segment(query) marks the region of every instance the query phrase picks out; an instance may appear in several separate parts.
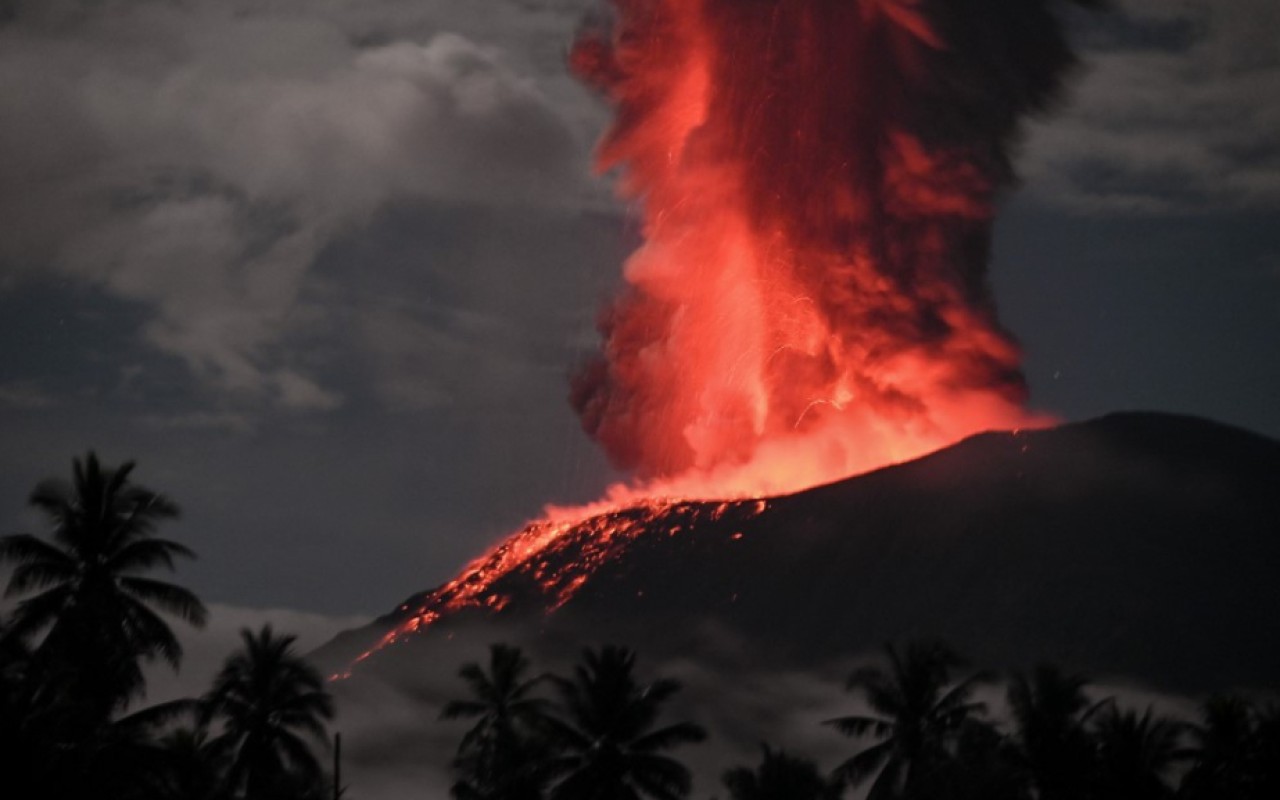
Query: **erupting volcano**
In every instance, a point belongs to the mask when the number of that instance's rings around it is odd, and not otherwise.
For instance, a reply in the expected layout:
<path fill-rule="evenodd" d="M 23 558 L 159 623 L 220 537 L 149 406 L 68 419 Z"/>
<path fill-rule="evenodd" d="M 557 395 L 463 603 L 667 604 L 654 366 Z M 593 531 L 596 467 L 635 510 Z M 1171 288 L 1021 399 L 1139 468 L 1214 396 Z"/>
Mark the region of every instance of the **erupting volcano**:
<path fill-rule="evenodd" d="M 467 567 L 458 578 L 430 595 L 382 643 L 387 643 L 464 607 L 495 608 L 506 602 L 495 582 L 519 574 L 568 599 L 617 542 L 636 537 L 658 514 L 669 520 L 686 497 L 757 498 L 788 493 L 922 455 L 982 430 L 1027 427 L 1043 420 L 1028 412 L 1018 346 L 997 318 L 987 277 L 995 202 L 1014 180 L 1010 154 L 1024 116 L 1050 104 L 1073 60 L 1051 3 L 1013 0 L 614 0 L 607 14 L 584 28 L 571 54 L 571 67 L 616 108 L 616 121 L 599 148 L 599 169 L 619 171 L 620 192 L 642 212 L 644 243 L 625 264 L 626 288 L 601 314 L 602 353 L 576 373 L 570 397 L 585 429 L 637 483 L 586 509 L 554 510 Z M 549 556 L 583 536 L 592 543 L 570 564 Z M 687 504 L 690 516 L 714 514 L 716 505 Z M 720 507 L 749 514 L 755 502 Z"/>
<path fill-rule="evenodd" d="M 587 30 L 573 52 L 572 66 L 617 106 L 616 122 L 600 147 L 600 169 L 621 168 L 621 192 L 643 206 L 645 243 L 626 264 L 627 290 L 602 315 L 603 355 L 577 374 L 571 396 L 585 427 L 619 465 L 712 495 L 786 493 L 922 454 L 977 431 L 1029 424 L 1017 346 L 997 321 L 987 280 L 994 202 L 1013 177 L 1009 153 L 1023 115 L 1050 102 L 1071 59 L 1053 13 L 1042 3 L 879 0 L 618 0 L 613 27 Z"/>

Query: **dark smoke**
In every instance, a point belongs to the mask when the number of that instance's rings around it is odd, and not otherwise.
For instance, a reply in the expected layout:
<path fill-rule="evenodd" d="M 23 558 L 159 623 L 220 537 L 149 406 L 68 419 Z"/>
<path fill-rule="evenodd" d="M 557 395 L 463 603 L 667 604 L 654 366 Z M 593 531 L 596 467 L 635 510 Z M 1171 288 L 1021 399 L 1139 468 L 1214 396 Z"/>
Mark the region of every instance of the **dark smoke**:
<path fill-rule="evenodd" d="M 778 283 L 816 303 L 834 347 L 793 347 L 785 314 L 760 321 L 779 355 L 766 366 L 770 419 L 748 425 L 748 402 L 722 409 L 726 446 L 709 458 L 679 438 L 696 413 L 678 385 L 682 375 L 638 358 L 657 359 L 672 323 L 687 307 L 678 295 L 635 282 L 602 318 L 603 355 L 577 374 L 570 397 L 586 428 L 620 465 L 658 474 L 750 458 L 757 443 L 821 421 L 823 412 L 807 414 L 812 398 L 831 396 L 835 385 L 852 386 L 859 407 L 875 418 L 928 417 L 936 393 L 983 391 L 1019 407 L 1026 393 L 1015 343 L 997 321 L 988 279 L 994 203 L 1015 182 L 1014 155 L 1025 117 L 1051 108 L 1075 62 L 1060 15 L 1066 3 L 1007 0 L 615 0 L 613 30 L 590 29 L 581 36 L 572 59 L 577 73 L 608 96 L 618 109 L 615 124 L 600 148 L 601 168 L 623 167 L 625 194 L 645 201 L 648 219 L 699 201 L 698 192 L 672 191 L 673 174 L 689 166 L 718 175 L 720 190 L 739 204 Z M 709 88 L 704 119 L 681 143 L 679 161 L 655 139 L 668 121 L 670 93 L 681 85 L 681 70 L 705 64 Z M 906 354 L 943 365 L 931 386 L 899 385 L 878 373 L 880 365 Z M 1097 7 L 1097 0 L 1076 0 L 1075 5 Z"/>

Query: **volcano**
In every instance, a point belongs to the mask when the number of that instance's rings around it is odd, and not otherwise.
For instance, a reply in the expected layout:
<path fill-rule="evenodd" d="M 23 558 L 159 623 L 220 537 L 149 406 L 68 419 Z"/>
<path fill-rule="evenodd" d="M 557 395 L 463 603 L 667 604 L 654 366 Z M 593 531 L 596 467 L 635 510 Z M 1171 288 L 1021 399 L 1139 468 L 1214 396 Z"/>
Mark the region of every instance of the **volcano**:
<path fill-rule="evenodd" d="M 470 565 L 455 581 L 413 596 L 368 628 L 344 634 L 318 654 L 326 664 L 351 663 L 351 677 L 439 654 L 459 631 L 525 639 L 536 648 L 572 652 L 584 644 L 611 640 L 665 656 L 719 658 L 727 641 L 754 663 L 798 667 L 855 656 L 891 640 L 941 637 L 986 666 L 1011 668 L 1046 659 L 1097 676 L 1121 676 L 1168 690 L 1193 692 L 1234 687 L 1273 687 L 1280 672 L 1280 631 L 1273 622 L 1280 600 L 1280 443 L 1242 430 L 1192 417 L 1133 411 L 1043 430 L 982 433 L 924 457 L 795 494 L 731 502 L 650 501 L 572 522 L 531 524 Z"/>

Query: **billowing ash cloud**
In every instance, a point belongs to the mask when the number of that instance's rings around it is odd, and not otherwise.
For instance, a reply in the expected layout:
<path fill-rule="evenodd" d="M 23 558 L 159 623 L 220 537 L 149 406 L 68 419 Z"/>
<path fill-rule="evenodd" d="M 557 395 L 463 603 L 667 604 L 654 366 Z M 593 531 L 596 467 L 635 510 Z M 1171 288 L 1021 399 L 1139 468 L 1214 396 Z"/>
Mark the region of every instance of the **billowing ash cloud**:
<path fill-rule="evenodd" d="M 617 0 L 613 28 L 591 28 L 580 38 L 573 64 L 616 105 L 616 122 L 600 149 L 601 168 L 622 167 L 624 194 L 644 201 L 646 243 L 626 264 L 627 290 L 602 316 L 603 357 L 580 372 L 572 397 L 586 427 L 619 463 L 658 476 L 744 464 L 754 477 L 730 483 L 779 489 L 901 459 L 982 428 L 1020 423 L 1025 392 L 1016 345 L 996 320 L 987 277 L 994 201 L 1014 180 L 1011 151 L 1026 116 L 1049 107 L 1074 61 L 1053 4 L 1026 0 L 909 2 L 898 0 L 641 1 Z M 798 478 L 790 464 L 821 463 L 818 474 Z"/>

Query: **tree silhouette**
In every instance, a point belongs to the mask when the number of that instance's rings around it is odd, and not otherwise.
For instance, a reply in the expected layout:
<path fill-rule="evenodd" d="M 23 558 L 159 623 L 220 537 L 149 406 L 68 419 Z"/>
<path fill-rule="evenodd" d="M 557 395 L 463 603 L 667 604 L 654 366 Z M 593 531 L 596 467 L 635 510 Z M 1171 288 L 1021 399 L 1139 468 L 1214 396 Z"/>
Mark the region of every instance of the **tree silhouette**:
<path fill-rule="evenodd" d="M 144 688 L 140 662 L 162 658 L 177 669 L 183 650 L 170 628 L 152 606 L 197 626 L 205 624 L 206 610 L 196 596 L 187 589 L 143 575 L 161 566 L 172 571 L 175 557 L 195 557 L 187 547 L 154 535 L 158 522 L 178 517 L 178 507 L 163 496 L 130 482 L 132 461 L 114 469 L 102 466 L 91 451 L 84 460 L 74 459 L 72 484 L 52 478 L 38 483 L 29 501 L 52 522 L 51 542 L 27 533 L 0 537 L 0 560 L 16 563 L 5 596 L 37 592 L 17 605 L 11 633 L 25 640 L 47 628 L 48 632 L 32 655 L 44 680 L 43 693 L 54 693 L 65 716 L 64 728 L 83 736 L 123 708 Z"/>
<path fill-rule="evenodd" d="M 1240 697 L 1217 695 L 1207 700 L 1201 708 L 1202 722 L 1186 726 L 1192 743 L 1187 752 L 1195 761 L 1181 782 L 1179 796 L 1194 800 L 1248 800 L 1256 796 L 1256 777 L 1253 768 L 1255 760 L 1255 726 L 1253 709 Z"/>
<path fill-rule="evenodd" d="M 705 737 L 704 729 L 687 721 L 655 728 L 662 706 L 681 688 L 677 681 L 661 679 L 647 685 L 638 684 L 634 674 L 635 654 L 626 648 L 606 646 L 598 650 L 585 650 L 571 679 L 553 678 L 561 699 L 561 716 L 552 721 L 560 753 L 549 761 L 550 773 L 559 778 L 550 795 L 553 800 L 637 800 L 646 796 L 658 800 L 675 800 L 689 796 L 692 780 L 687 766 L 662 753 L 678 745 L 702 741 Z"/>
<path fill-rule="evenodd" d="M 55 751 L 56 732 L 52 711 L 42 705 L 37 688 L 39 683 L 31 652 L 21 637 L 14 635 L 8 623 L 0 623 L 0 751 L 3 755 L 5 767 L 2 771 L 6 790 L 16 797 L 37 797 L 48 788 L 48 778 L 57 765 L 53 755 Z"/>
<path fill-rule="evenodd" d="M 546 780 L 540 768 L 547 755 L 546 737 L 550 703 L 533 695 L 543 677 L 529 678 L 530 662 L 518 648 L 496 643 L 491 647 L 487 673 L 478 663 L 467 663 L 459 672 L 471 695 L 470 699 L 450 701 L 440 715 L 446 719 L 476 719 L 475 724 L 461 740 L 453 765 L 460 778 L 451 793 L 460 800 L 539 800 Z"/>
<path fill-rule="evenodd" d="M 180 765 L 161 739 L 160 733 L 170 727 L 174 721 L 195 711 L 194 701 L 184 699 L 150 706 L 110 722 L 99 730 L 87 747 L 83 779 L 71 790 L 66 787 L 47 796 L 102 797 L 114 800 L 156 800 L 167 796 L 166 791 Z"/>
<path fill-rule="evenodd" d="M 917 788 L 929 784 L 931 774 L 945 765 L 963 729 L 986 708 L 970 699 L 975 685 L 986 678 L 977 674 L 951 686 L 952 671 L 964 664 L 958 655 L 941 643 L 909 643 L 901 654 L 893 645 L 886 645 L 888 669 L 876 666 L 860 668 L 848 678 L 847 690 L 861 692 L 875 715 L 853 715 L 825 721 L 847 736 L 876 738 L 881 741 L 855 754 L 836 768 L 835 774 L 855 786 L 879 771 L 867 797 L 871 800 L 917 796 Z"/>
<path fill-rule="evenodd" d="M 226 762 L 226 781 L 234 796 L 252 800 L 274 800 L 281 797 L 291 798 L 316 792 L 324 774 L 311 744 L 323 745 L 327 740 L 325 721 L 333 716 L 332 700 L 318 671 L 291 650 L 296 636 L 274 634 L 269 624 L 255 634 L 247 629 L 240 631 L 244 646 L 227 658 L 208 693 L 201 699 L 200 724 L 207 726 L 216 718 L 221 720 L 221 730 L 208 744 L 215 757 Z"/>
<path fill-rule="evenodd" d="M 1040 665 L 1030 674 L 1015 674 L 1006 690 L 1013 729 L 1013 737 L 1017 761 L 1042 800 L 1079 800 L 1087 795 L 1090 776 L 1094 770 L 1094 747 L 1085 723 L 1108 702 L 1092 703 L 1084 692 L 1087 680 L 1081 676 L 1065 674 L 1052 665 Z"/>
<path fill-rule="evenodd" d="M 167 731 L 157 742 L 165 755 L 165 764 L 163 780 L 154 795 L 155 800 L 230 800 L 230 796 L 223 785 L 222 776 L 226 766 L 211 745 L 207 730 L 197 727 L 181 727 Z"/>
<path fill-rule="evenodd" d="M 740 767 L 726 771 L 722 778 L 723 785 L 728 789 L 731 800 L 838 800 L 843 788 L 840 782 L 823 776 L 814 762 L 762 745 L 762 760 L 756 768 Z"/>
<path fill-rule="evenodd" d="M 1268 705 L 1256 714 L 1250 762 L 1257 797 L 1269 798 L 1280 797 L 1280 706 Z"/>
<path fill-rule="evenodd" d="M 1112 704 L 1098 714 L 1092 726 L 1098 749 L 1098 771 L 1093 795 L 1099 800 L 1160 800 L 1173 796 L 1173 790 L 1165 783 L 1165 777 L 1176 763 L 1186 757 L 1180 741 L 1185 725 L 1170 719 L 1155 716 L 1151 706 L 1140 716 L 1134 710 L 1121 710 Z"/>

